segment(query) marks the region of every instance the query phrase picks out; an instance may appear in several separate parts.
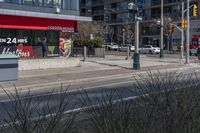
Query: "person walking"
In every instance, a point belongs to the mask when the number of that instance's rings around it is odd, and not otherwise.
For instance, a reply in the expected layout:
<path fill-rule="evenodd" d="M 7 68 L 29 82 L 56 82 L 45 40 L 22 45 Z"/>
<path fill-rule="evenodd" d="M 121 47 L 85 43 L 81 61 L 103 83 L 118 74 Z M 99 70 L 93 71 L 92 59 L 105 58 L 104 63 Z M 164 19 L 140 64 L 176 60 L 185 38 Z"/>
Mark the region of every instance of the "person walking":
<path fill-rule="evenodd" d="M 47 42 L 47 38 L 43 38 L 42 47 L 43 58 L 45 58 L 47 55 L 48 47 Z"/>

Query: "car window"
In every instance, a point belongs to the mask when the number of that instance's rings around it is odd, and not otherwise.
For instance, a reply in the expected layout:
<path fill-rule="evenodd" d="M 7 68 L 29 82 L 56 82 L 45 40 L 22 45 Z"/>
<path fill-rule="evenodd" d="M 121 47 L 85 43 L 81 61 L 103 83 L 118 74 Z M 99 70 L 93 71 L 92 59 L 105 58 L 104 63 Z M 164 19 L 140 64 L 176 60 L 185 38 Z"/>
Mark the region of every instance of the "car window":
<path fill-rule="evenodd" d="M 149 46 L 144 46 L 144 48 L 152 48 Z"/>

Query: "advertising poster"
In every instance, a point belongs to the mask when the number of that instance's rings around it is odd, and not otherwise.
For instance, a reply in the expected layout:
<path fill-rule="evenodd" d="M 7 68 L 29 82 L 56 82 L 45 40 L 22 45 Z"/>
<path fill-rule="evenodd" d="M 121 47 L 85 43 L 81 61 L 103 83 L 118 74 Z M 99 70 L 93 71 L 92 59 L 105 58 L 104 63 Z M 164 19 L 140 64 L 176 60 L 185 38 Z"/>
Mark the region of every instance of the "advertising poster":
<path fill-rule="evenodd" d="M 32 46 L 24 46 L 22 45 L 27 45 L 28 41 L 27 38 L 23 38 L 9 37 L 0 37 L 0 54 L 7 55 L 11 54 L 15 54 L 17 56 L 21 58 L 34 58 L 34 56 Z"/>
<path fill-rule="evenodd" d="M 71 53 L 72 41 L 72 33 L 61 32 L 60 35 L 60 41 L 59 48 L 60 56 L 67 57 L 69 57 Z"/>

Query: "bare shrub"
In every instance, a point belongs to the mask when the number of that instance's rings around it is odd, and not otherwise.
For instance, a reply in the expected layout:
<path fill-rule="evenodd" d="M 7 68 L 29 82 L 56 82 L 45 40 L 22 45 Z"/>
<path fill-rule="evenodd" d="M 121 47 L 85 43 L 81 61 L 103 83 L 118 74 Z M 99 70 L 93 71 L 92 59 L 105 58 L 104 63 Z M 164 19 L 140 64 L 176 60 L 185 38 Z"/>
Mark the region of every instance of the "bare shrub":
<path fill-rule="evenodd" d="M 2 116 L 1 114 L 1 119 L 3 120 L 4 124 L 2 124 L 2 132 L 9 133 L 73 133 L 75 129 L 74 120 L 75 122 L 76 117 L 79 112 L 74 112 L 67 114 L 65 112 L 66 108 L 71 108 L 72 110 L 75 106 L 75 103 L 72 102 L 75 96 L 73 94 L 69 94 L 68 92 L 61 89 L 59 93 L 55 95 L 53 90 L 50 94 L 43 97 L 33 97 L 29 90 L 28 93 L 24 94 L 24 95 L 19 91 L 15 87 L 15 93 L 7 92 L 9 91 L 4 90 L 7 95 L 9 99 L 9 104 L 5 103 L 4 102 L 2 108 L 3 106 L 4 112 Z"/>
<path fill-rule="evenodd" d="M 151 72 L 150 70 L 148 74 L 143 74 L 135 75 L 134 80 L 134 86 L 133 90 L 137 90 L 137 96 L 131 100 L 124 99 L 121 94 L 116 91 L 108 93 L 102 93 L 101 97 L 95 97 L 96 105 L 92 107 L 86 112 L 86 116 L 89 121 L 88 125 L 89 127 L 87 131 L 93 133 L 93 132 L 98 133 L 198 133 L 200 129 L 199 123 L 200 123 L 199 89 L 200 85 L 198 74 L 196 72 L 188 73 L 178 73 L 166 71 L 167 72 Z M 94 99 L 92 100 L 88 95 L 87 102 L 94 103 Z"/>

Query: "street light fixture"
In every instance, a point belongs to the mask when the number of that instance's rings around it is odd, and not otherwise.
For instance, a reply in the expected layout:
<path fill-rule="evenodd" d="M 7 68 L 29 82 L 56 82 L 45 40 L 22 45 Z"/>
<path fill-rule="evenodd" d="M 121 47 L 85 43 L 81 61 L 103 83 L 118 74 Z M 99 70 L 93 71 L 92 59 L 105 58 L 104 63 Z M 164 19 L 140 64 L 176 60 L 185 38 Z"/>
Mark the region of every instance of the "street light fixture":
<path fill-rule="evenodd" d="M 189 11 L 190 5 L 190 0 L 187 0 L 187 23 L 186 38 L 186 54 L 187 52 L 186 57 L 186 64 L 189 64 L 190 62 L 189 55 L 190 51 L 189 50 L 190 36 L 190 9 Z"/>
<path fill-rule="evenodd" d="M 160 27 L 161 32 L 160 30 L 161 34 L 160 43 L 160 58 L 164 58 L 164 55 L 163 46 L 164 48 L 163 43 L 163 39 L 164 41 L 163 36 L 164 31 L 163 27 L 164 29 L 163 24 L 164 26 L 163 18 L 164 20 L 163 15 L 163 7 L 164 9 L 163 4 L 163 0 L 161 0 L 161 19 L 160 23 L 161 29 Z"/>
<path fill-rule="evenodd" d="M 135 48 L 133 64 L 133 69 L 138 70 L 140 69 L 140 62 L 139 47 L 139 17 L 138 13 L 139 9 L 137 5 L 133 2 L 129 2 L 131 3 L 128 3 L 128 10 L 131 11 L 135 11 Z"/>

